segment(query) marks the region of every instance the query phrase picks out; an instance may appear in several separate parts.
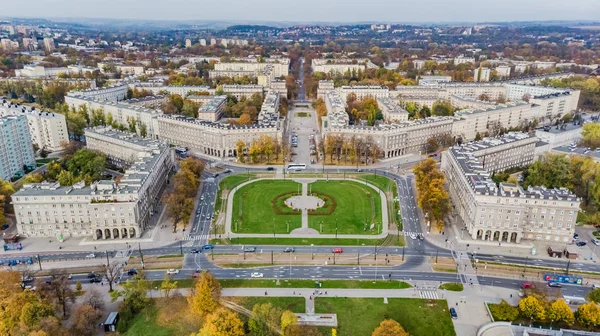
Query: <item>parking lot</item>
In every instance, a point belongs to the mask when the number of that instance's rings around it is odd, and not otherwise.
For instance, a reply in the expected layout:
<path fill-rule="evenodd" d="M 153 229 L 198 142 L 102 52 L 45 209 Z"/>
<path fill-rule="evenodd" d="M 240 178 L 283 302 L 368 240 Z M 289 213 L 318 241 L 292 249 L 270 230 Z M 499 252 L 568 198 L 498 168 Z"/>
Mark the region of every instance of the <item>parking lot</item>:
<path fill-rule="evenodd" d="M 310 164 L 316 162 L 317 144 L 315 139 L 317 128 L 315 114 L 314 110 L 307 108 L 291 108 L 288 114 L 290 119 L 288 131 L 288 139 L 291 146 L 291 153 L 290 163 L 297 163 Z"/>

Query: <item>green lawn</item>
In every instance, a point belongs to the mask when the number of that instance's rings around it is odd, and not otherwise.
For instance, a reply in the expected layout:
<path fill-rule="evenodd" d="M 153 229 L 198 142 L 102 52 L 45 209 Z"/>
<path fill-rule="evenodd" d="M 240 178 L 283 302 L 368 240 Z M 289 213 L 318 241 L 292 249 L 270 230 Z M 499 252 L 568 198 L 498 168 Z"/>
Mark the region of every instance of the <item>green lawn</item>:
<path fill-rule="evenodd" d="M 439 288 L 451 291 L 463 291 L 464 289 L 464 287 L 462 283 L 445 283 L 441 285 L 440 284 Z"/>
<path fill-rule="evenodd" d="M 254 245 L 275 245 L 298 246 L 309 246 L 312 244 L 316 245 L 335 246 L 369 246 L 382 245 L 386 239 L 354 239 L 340 238 L 336 239 L 334 238 L 330 239 L 324 238 L 313 238 L 309 239 L 303 238 L 280 238 L 267 237 L 263 238 L 235 238 L 228 240 L 211 239 L 211 244 L 215 245 L 222 244 Z M 401 235 L 399 240 L 393 238 L 394 246 L 404 246 L 404 240 Z"/>
<path fill-rule="evenodd" d="M 309 227 L 320 231 L 322 221 L 322 233 L 327 234 L 332 234 L 336 233 L 336 221 L 337 223 L 337 234 L 377 234 L 381 232 L 381 198 L 378 192 L 372 188 L 353 181 L 347 181 L 332 180 L 328 181 L 317 181 L 309 185 L 309 190 L 328 195 L 334 198 L 337 205 L 334 211 L 329 215 L 309 215 Z M 368 229 L 372 223 L 376 223 L 373 230 Z M 368 230 L 365 231 L 365 224 Z"/>
<path fill-rule="evenodd" d="M 177 334 L 175 329 L 174 329 L 158 325 L 156 322 L 157 314 L 157 309 L 155 304 L 151 304 L 134 317 L 126 332 L 122 335 L 129 336 L 145 336 L 149 335 L 158 336 L 168 336 Z"/>
<path fill-rule="evenodd" d="M 338 321 L 337 336 L 369 336 L 381 321 L 387 318 L 393 319 L 400 323 L 411 336 L 437 336 L 456 335 L 452 321 L 448 311 L 447 302 L 443 300 L 407 299 L 388 299 L 388 304 L 384 304 L 383 299 L 341 298 L 332 298 L 316 297 L 315 302 L 315 313 L 336 313 Z"/>
<path fill-rule="evenodd" d="M 236 186 L 244 182 L 246 182 L 257 177 L 255 173 L 251 173 L 249 174 L 241 174 L 231 175 L 224 178 L 219 182 L 219 189 L 222 190 L 230 190 L 234 188 Z"/>
<path fill-rule="evenodd" d="M 289 180 L 261 180 L 249 184 L 242 187 L 235 193 L 232 214 L 232 231 L 240 233 L 255 233 L 272 234 L 273 232 L 282 234 L 288 232 L 286 222 L 289 222 L 289 228 L 290 232 L 296 228 L 301 227 L 301 217 L 299 214 L 289 215 L 277 215 L 273 208 L 272 201 L 279 195 L 284 193 L 297 191 L 300 184 Z"/>

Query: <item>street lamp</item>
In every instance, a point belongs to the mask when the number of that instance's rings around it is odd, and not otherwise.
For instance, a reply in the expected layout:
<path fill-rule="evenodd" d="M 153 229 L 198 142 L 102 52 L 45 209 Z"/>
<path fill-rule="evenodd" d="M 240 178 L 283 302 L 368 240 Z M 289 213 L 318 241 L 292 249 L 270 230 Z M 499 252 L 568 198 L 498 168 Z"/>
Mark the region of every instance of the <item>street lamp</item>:
<path fill-rule="evenodd" d="M 311 260 L 314 260 L 314 255 L 313 250 L 314 244 L 311 244 Z"/>
<path fill-rule="evenodd" d="M 338 229 L 337 220 L 337 216 L 335 219 L 336 226 L 335 231 L 336 229 L 335 237 L 337 240 L 338 234 Z"/>

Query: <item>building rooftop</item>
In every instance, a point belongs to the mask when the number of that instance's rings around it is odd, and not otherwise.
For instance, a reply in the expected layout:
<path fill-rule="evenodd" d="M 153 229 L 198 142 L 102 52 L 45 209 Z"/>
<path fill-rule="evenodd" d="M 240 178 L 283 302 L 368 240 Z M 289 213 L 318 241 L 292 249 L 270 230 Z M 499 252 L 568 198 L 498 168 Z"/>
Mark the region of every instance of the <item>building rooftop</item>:
<path fill-rule="evenodd" d="M 219 96 L 215 96 L 209 101 L 205 104 L 199 108 L 198 112 L 201 113 L 213 113 L 217 112 L 218 108 L 226 102 L 227 98 L 227 96 L 223 95 Z"/>

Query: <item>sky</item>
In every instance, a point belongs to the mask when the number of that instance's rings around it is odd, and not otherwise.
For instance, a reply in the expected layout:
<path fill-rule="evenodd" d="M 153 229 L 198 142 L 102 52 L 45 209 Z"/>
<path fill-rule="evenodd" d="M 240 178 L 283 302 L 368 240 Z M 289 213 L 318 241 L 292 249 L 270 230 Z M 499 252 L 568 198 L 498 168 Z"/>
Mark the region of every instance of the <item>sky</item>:
<path fill-rule="evenodd" d="M 295 0 L 109 0 L 0 0 L 0 16 L 14 17 L 61 18 L 104 18 L 127 19 L 190 20 L 224 20 L 312 22 L 316 21 L 335 22 L 485 22 L 515 21 L 564 20 L 600 20 L 600 0 Z"/>

